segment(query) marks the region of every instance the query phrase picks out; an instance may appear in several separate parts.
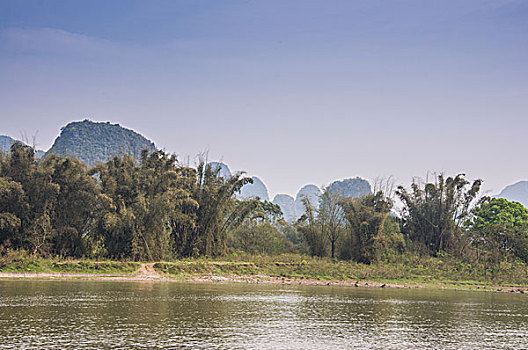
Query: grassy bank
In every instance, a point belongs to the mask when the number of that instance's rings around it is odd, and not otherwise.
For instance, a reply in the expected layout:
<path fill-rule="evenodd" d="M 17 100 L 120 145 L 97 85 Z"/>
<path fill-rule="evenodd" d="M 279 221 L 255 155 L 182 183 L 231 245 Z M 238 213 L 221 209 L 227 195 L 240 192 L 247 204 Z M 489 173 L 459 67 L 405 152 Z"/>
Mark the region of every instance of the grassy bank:
<path fill-rule="evenodd" d="M 254 280 L 283 280 L 305 282 L 338 283 L 372 282 L 380 284 L 386 283 L 391 285 L 473 289 L 495 289 L 499 287 L 523 288 L 528 287 L 528 265 L 518 262 L 512 263 L 506 262 L 490 267 L 483 264 L 468 264 L 450 257 L 437 258 L 408 255 L 399 257 L 393 261 L 368 265 L 346 261 L 336 261 L 325 258 L 316 258 L 294 254 L 274 256 L 248 255 L 232 255 L 215 259 L 201 258 L 149 263 L 160 277 L 172 280 L 195 280 L 202 277 L 219 277 L 229 280 L 236 278 L 250 278 Z M 141 263 L 135 262 L 45 259 L 24 254 L 13 254 L 0 258 L 0 272 L 107 274 L 126 274 L 135 275 L 140 274 Z"/>
<path fill-rule="evenodd" d="M 307 280 L 343 283 L 359 281 L 371 281 L 375 282 L 424 286 L 438 284 L 481 287 L 488 286 L 528 286 L 528 266 L 521 263 L 502 263 L 489 269 L 484 265 L 464 263 L 451 258 L 440 258 L 409 256 L 401 256 L 398 261 L 384 262 L 368 265 L 346 261 L 336 261 L 297 255 L 265 256 L 242 255 L 226 257 L 222 259 L 194 259 L 155 263 L 154 268 L 160 273 L 175 278 L 185 279 L 195 275 L 216 276 L 265 276 L 295 280 Z"/>
<path fill-rule="evenodd" d="M 136 262 L 102 261 L 97 261 L 85 259 L 79 260 L 65 260 L 57 258 L 44 258 L 27 254 L 23 252 L 11 252 L 8 254 L 0 257 L 0 272 L 21 273 L 73 273 L 96 274 L 132 274 L 139 268 L 140 264 Z"/>

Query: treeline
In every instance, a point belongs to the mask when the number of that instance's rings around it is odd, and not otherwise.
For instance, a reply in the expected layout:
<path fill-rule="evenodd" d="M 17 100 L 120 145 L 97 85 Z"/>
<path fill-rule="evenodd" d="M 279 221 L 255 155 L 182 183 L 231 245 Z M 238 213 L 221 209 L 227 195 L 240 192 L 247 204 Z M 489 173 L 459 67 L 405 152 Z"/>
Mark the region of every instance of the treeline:
<path fill-rule="evenodd" d="M 237 237 L 245 234 L 241 227 L 248 228 L 257 224 L 269 230 L 272 217 L 281 212 L 278 207 L 270 203 L 262 203 L 256 200 L 237 201 L 234 194 L 252 180 L 238 173 L 227 179 L 218 176 L 218 169 L 213 169 L 202 161 L 196 169 L 179 165 L 175 156 L 162 151 L 142 152 L 139 164 L 130 156 L 117 157 L 89 169 L 80 160 L 49 155 L 42 161 L 35 159 L 33 148 L 15 142 L 8 154 L 0 157 L 0 244 L 2 252 L 8 249 L 23 249 L 35 254 L 68 257 L 104 257 L 113 259 L 158 260 L 171 257 L 214 256 L 225 254 L 227 250 L 228 234 L 232 235 L 231 241 L 237 242 Z M 284 235 L 277 237 L 286 240 Z"/>
<path fill-rule="evenodd" d="M 412 183 L 410 190 L 400 186 L 395 193 L 403 205 L 401 216 L 394 215 L 392 194 L 385 190 L 357 198 L 347 198 L 325 188 L 317 206 L 304 200 L 306 212 L 296 223 L 285 223 L 278 205 L 257 200 L 239 201 L 235 196 L 251 179 L 238 172 L 229 178 L 219 176 L 219 169 L 200 161 L 196 168 L 180 165 L 175 156 L 161 151 L 143 151 L 139 161 L 125 155 L 88 169 L 81 160 L 50 155 L 38 161 L 32 148 L 16 142 L 8 154 L 0 154 L 0 255 L 12 250 L 24 250 L 36 255 L 49 256 L 103 258 L 126 260 L 158 260 L 182 257 L 219 256 L 236 250 L 254 254 L 270 254 L 296 252 L 369 263 L 393 258 L 408 252 L 435 256 L 447 254 L 466 259 L 496 263 L 506 259 L 528 260 L 528 211 L 520 204 L 501 199 L 477 198 L 481 181 L 468 182 L 463 175 L 445 178 L 441 175 L 432 183 Z"/>
<path fill-rule="evenodd" d="M 309 201 L 305 200 L 306 213 L 299 221 L 297 227 L 305 236 L 311 255 L 337 257 L 369 264 L 376 261 L 395 259 L 406 253 L 433 256 L 449 256 L 469 262 L 483 263 L 487 266 L 496 265 L 503 261 L 521 260 L 528 263 L 528 210 L 520 203 L 508 201 L 502 198 L 478 197 L 482 181 L 478 180 L 469 183 L 462 173 L 454 177 L 437 176 L 434 181 L 422 184 L 414 182 L 409 189 L 400 185 L 394 193 L 402 205 L 400 215 L 396 216 L 392 210 L 394 203 L 392 194 L 381 191 L 358 198 L 344 198 L 324 189 L 318 208 L 314 208 Z"/>

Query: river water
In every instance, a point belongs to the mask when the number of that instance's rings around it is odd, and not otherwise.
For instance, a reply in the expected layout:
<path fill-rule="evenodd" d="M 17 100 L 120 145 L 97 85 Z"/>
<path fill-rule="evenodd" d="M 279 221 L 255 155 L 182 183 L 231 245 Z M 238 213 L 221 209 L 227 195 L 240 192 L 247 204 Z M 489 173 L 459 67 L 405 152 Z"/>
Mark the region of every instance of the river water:
<path fill-rule="evenodd" d="M 0 349 L 7 348 L 19 349 L 66 348 L 98 349 L 107 348 L 145 348 L 290 349 L 342 349 L 351 348 L 396 349 L 479 349 L 528 348 L 528 296 L 515 294 L 408 289 L 228 284 L 199 284 L 168 282 L 162 283 L 101 281 L 64 281 L 0 280 Z"/>

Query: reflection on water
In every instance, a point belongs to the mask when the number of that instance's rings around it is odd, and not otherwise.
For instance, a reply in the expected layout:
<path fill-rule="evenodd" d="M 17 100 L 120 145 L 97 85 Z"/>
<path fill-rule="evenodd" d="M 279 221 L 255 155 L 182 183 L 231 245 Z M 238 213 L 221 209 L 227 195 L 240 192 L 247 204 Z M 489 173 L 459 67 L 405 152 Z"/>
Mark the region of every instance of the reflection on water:
<path fill-rule="evenodd" d="M 292 287 L 261 285 L 112 282 L 96 281 L 5 281 L 0 281 L 0 348 L 82 348 L 89 349 L 112 348 L 205 348 L 276 349 L 385 348 L 404 349 L 443 348 L 447 349 L 506 348 L 524 348 L 528 346 L 528 305 L 526 296 L 488 293 L 337 287 Z"/>

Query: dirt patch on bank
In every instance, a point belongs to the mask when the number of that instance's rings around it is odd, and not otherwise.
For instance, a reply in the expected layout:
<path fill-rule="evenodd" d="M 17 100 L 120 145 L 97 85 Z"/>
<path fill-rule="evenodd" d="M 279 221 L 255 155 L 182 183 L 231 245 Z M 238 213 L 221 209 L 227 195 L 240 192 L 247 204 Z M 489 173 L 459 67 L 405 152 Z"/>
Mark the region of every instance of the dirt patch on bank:
<path fill-rule="evenodd" d="M 140 267 L 136 272 L 136 277 L 139 278 L 147 279 L 160 280 L 166 280 L 167 278 L 160 275 L 154 268 L 154 263 L 141 263 Z"/>

